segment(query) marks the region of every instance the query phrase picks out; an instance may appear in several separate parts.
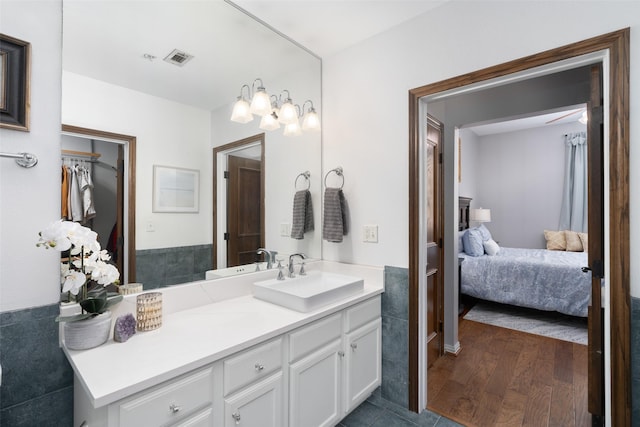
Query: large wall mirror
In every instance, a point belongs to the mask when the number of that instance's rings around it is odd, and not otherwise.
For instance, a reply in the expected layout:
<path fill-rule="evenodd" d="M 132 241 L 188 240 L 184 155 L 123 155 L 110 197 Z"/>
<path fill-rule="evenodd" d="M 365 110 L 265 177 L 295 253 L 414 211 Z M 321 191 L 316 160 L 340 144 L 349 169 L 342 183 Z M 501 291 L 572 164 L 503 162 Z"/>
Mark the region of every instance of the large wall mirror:
<path fill-rule="evenodd" d="M 261 195 L 262 245 L 283 259 L 287 254 L 302 252 L 313 258 L 321 258 L 320 212 L 321 196 L 321 133 L 305 132 L 298 136 L 284 136 L 283 127 L 269 131 L 260 129 L 260 117 L 243 124 L 230 121 L 233 106 L 244 84 L 250 87 L 258 77 L 272 99 L 289 97 L 301 107 L 310 99 L 316 111 L 321 112 L 321 60 L 250 16 L 230 2 L 220 0 L 166 1 L 63 0 L 63 67 L 62 98 L 63 150 L 100 154 L 100 164 L 93 167 L 112 179 L 116 174 L 126 182 L 119 187 L 95 184 L 94 191 L 106 207 L 97 210 L 96 218 L 113 210 L 109 203 L 123 207 L 122 253 L 124 282 L 141 281 L 146 289 L 204 279 L 207 270 L 256 271 L 253 265 L 239 267 L 227 262 L 225 230 L 228 226 L 227 209 L 224 171 L 230 152 L 218 148 L 260 139 L 262 143 L 245 152 L 261 161 L 262 191 L 251 193 Z M 163 190 L 171 192 L 154 173 L 159 165 L 165 173 L 184 171 L 197 185 L 188 185 L 198 203 L 176 209 L 158 209 L 154 195 Z M 306 232 L 303 239 L 292 239 L 288 233 L 292 222 L 293 197 L 300 187 L 310 188 L 314 213 L 315 231 Z M 115 214 L 111 211 L 100 233 L 106 239 L 113 227 Z M 118 159 L 118 149 L 108 146 L 122 146 L 124 168 L 119 175 L 117 166 L 108 159 Z M 304 183 L 296 179 L 306 171 L 310 179 Z M 126 143 L 135 140 L 135 153 Z M 250 253 L 242 262 L 253 261 Z M 104 136 L 123 135 L 121 139 Z M 122 192 L 121 201 L 115 194 Z"/>

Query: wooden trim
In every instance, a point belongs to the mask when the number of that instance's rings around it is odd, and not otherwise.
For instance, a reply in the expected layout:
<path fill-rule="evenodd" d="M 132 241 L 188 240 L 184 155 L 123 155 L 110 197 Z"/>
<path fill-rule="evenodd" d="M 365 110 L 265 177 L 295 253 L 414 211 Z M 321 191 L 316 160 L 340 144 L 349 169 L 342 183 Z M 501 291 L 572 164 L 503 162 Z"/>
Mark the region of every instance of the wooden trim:
<path fill-rule="evenodd" d="M 217 269 L 217 240 L 218 236 L 217 225 L 217 178 L 218 174 L 217 167 L 217 155 L 226 151 L 237 149 L 242 147 L 259 141 L 261 148 L 261 203 L 260 210 L 261 232 L 261 247 L 265 247 L 265 205 L 265 193 L 266 176 L 265 171 L 266 167 L 265 160 L 265 133 L 261 133 L 239 140 L 213 148 L 213 152 L 213 234 L 213 238 L 212 263 L 213 269 Z"/>
<path fill-rule="evenodd" d="M 69 125 L 62 124 L 62 131 L 74 134 L 77 134 L 89 137 L 103 138 L 124 141 L 128 143 L 128 154 L 129 158 L 128 171 L 128 213 L 127 220 L 128 232 L 127 237 L 128 243 L 128 282 L 135 282 L 136 278 L 136 250 L 135 241 L 136 217 L 136 137 L 128 135 L 121 134 Z"/>
<path fill-rule="evenodd" d="M 409 296 L 409 408 L 418 412 L 418 385 L 417 378 L 418 356 L 417 351 L 418 329 L 418 245 L 419 205 L 418 165 L 419 131 L 418 102 L 421 97 L 522 71 L 579 56 L 604 50 L 609 50 L 610 65 L 609 86 L 610 96 L 609 100 L 610 204 L 609 230 L 610 234 L 610 258 L 611 350 L 612 426 L 631 426 L 630 340 L 629 223 L 629 50 L 630 30 L 626 28 L 572 44 L 417 88 L 409 91 Z"/>

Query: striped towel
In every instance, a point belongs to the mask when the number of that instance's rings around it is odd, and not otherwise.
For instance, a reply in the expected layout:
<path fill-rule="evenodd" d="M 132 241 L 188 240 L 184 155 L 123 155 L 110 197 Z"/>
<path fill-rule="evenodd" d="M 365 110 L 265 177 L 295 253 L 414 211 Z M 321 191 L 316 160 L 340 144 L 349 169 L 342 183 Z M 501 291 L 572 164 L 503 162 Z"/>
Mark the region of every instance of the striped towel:
<path fill-rule="evenodd" d="M 345 199 L 342 190 L 339 188 L 326 188 L 324 198 L 323 238 L 325 240 L 332 242 L 342 242 L 343 236 L 347 234 L 346 200 Z"/>
<path fill-rule="evenodd" d="M 313 216 L 313 212 L 311 194 L 308 190 L 302 190 L 296 192 L 294 196 L 293 207 L 293 215 L 291 233 L 291 238 L 298 239 L 303 239 L 305 232 L 314 230 Z"/>

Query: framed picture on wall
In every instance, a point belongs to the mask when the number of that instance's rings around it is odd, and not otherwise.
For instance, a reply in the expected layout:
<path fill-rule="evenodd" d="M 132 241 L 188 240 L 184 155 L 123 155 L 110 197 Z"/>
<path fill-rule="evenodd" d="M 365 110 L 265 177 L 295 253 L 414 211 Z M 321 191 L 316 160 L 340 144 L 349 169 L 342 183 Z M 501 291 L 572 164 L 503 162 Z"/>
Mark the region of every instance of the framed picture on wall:
<path fill-rule="evenodd" d="M 0 127 L 29 132 L 30 100 L 30 77 L 31 47 L 30 43 L 0 33 Z"/>
<path fill-rule="evenodd" d="M 197 213 L 199 210 L 199 171 L 190 169 L 154 165 L 153 188 L 153 207 L 152 211 L 158 213 L 168 212 L 179 213 Z"/>

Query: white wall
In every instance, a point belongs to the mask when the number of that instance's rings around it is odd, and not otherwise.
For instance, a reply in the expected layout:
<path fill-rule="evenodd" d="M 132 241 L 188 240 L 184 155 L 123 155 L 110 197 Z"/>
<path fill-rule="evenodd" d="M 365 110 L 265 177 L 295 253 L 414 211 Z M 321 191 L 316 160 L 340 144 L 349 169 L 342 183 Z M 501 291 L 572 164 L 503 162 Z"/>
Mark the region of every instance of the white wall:
<path fill-rule="evenodd" d="M 408 266 L 408 90 L 445 79 L 627 27 L 631 27 L 631 70 L 640 69 L 640 2 L 580 2 L 578 19 L 566 19 L 576 15 L 576 4 L 572 2 L 481 2 L 448 2 L 431 12 L 324 60 L 323 65 L 323 107 L 325 119 L 323 139 L 323 160 L 325 167 L 340 163 L 344 166 L 346 179 L 345 192 L 351 207 L 351 216 L 354 232 L 341 244 L 323 243 L 323 255 L 325 259 L 376 265 Z M 638 230 L 634 220 L 640 204 L 640 199 L 631 192 L 631 259 L 637 258 L 640 246 L 636 245 Z M 360 230 L 363 224 L 379 224 L 379 244 L 362 243 Z M 631 111 L 637 110 L 640 97 L 640 74 L 631 72 Z M 640 153 L 631 149 L 631 188 L 640 181 L 640 169 L 633 166 L 640 161 Z M 640 296 L 640 265 L 633 264 L 631 272 L 632 295 Z M 640 122 L 631 120 L 631 138 L 639 132 Z"/>
<path fill-rule="evenodd" d="M 60 217 L 60 150 L 61 36 L 62 2 L 58 0 L 36 1 L 11 1 L 3 0 L 0 4 L 0 27 L 2 33 L 31 43 L 32 50 L 31 69 L 31 128 L 29 132 L 0 129 L 0 152 L 31 152 L 39 158 L 39 163 L 31 169 L 21 168 L 12 159 L 0 158 L 0 312 L 56 303 L 59 299 L 59 253 L 35 247 L 39 231 Z"/>
<path fill-rule="evenodd" d="M 212 191 L 212 158 L 209 146 L 211 139 L 211 121 L 209 111 L 167 100 L 65 71 L 63 77 L 64 97 L 62 101 L 62 123 L 76 126 L 134 136 L 136 137 L 136 244 L 138 250 L 212 243 L 211 219 L 212 215 L 211 199 Z M 200 170 L 199 213 L 152 213 L 153 165 L 158 165 Z M 150 232 L 146 231 L 150 221 L 156 231 Z"/>
<path fill-rule="evenodd" d="M 478 163 L 478 153 L 479 149 L 478 145 L 479 137 L 472 131 L 468 129 L 459 129 L 459 139 L 461 146 L 460 152 L 461 156 L 460 163 L 461 169 L 460 180 L 458 184 L 458 192 L 459 196 L 472 198 L 471 207 L 476 208 L 481 207 L 477 198 L 477 170 L 481 167 Z"/>
<path fill-rule="evenodd" d="M 563 190 L 565 149 L 563 135 L 572 132 L 586 131 L 586 126 L 577 122 L 572 123 L 498 134 L 481 136 L 476 144 L 477 154 L 475 162 L 475 180 L 477 187 L 476 197 L 472 203 L 475 208 L 482 207 L 491 209 L 492 222 L 486 224 L 495 240 L 499 241 L 501 246 L 523 248 L 545 248 L 546 244 L 543 233 L 543 229 L 554 230 L 558 229 Z"/>

